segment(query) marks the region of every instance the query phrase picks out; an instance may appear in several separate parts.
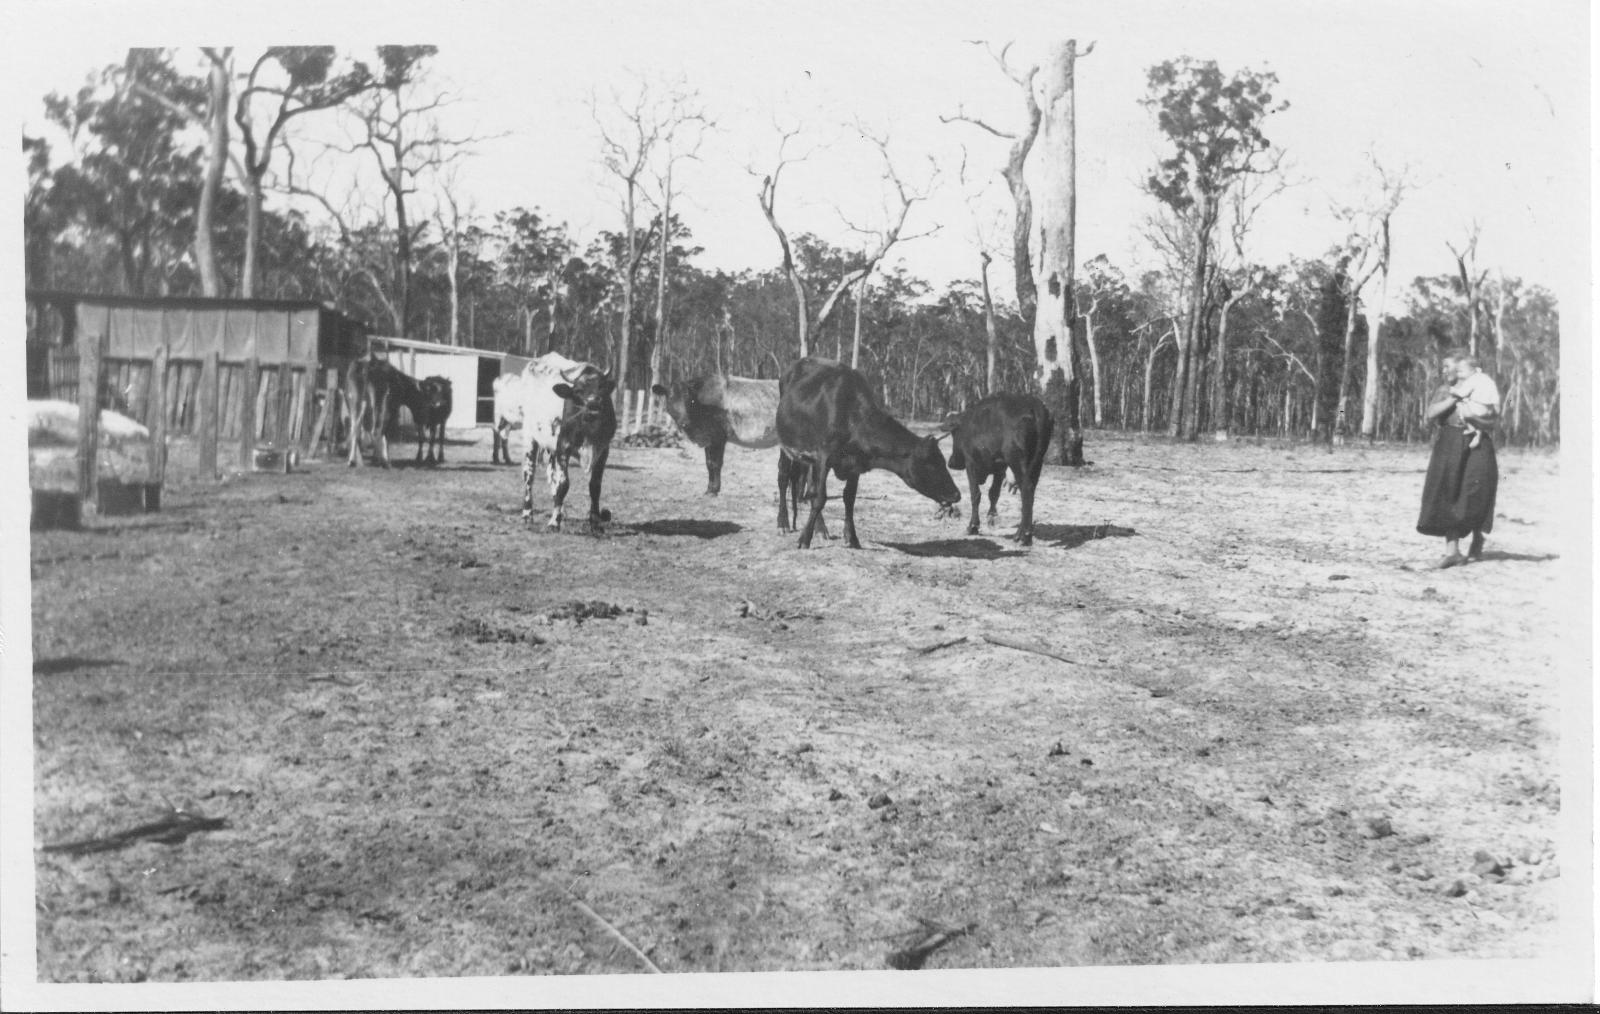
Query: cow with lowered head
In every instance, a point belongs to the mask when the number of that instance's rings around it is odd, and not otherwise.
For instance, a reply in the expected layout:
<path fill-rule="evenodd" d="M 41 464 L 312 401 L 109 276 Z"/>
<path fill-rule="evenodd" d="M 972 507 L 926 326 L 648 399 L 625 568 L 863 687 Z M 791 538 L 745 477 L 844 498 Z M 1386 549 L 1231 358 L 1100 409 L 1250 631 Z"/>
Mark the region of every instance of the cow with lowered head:
<path fill-rule="evenodd" d="M 695 444 L 704 448 L 709 481 L 706 495 L 718 496 L 725 447 L 730 442 L 743 447 L 761 449 L 777 446 L 776 415 L 779 395 L 778 382 L 712 374 L 665 385 L 653 385 L 652 392 L 663 399 L 663 406 L 680 430 Z"/>
<path fill-rule="evenodd" d="M 426 406 L 421 387 L 416 380 L 379 358 L 369 357 L 352 362 L 346 374 L 345 398 L 351 414 L 348 465 L 359 466 L 363 464 L 360 452 L 360 435 L 370 424 L 375 458 L 384 469 L 390 467 L 387 445 L 389 431 L 397 422 L 400 407 L 406 407 L 416 425 L 420 427 Z"/>
<path fill-rule="evenodd" d="M 1021 494 L 1021 519 L 1015 538 L 1022 546 L 1032 545 L 1034 497 L 1053 430 L 1053 420 L 1041 399 L 1030 394 L 999 393 L 988 395 L 951 420 L 952 447 L 948 467 L 966 472 L 972 505 L 967 535 L 979 534 L 979 503 L 982 481 L 993 476 L 988 494 L 990 524 L 996 519 L 998 498 L 1008 467 Z"/>
<path fill-rule="evenodd" d="M 938 503 L 942 512 L 951 512 L 961 497 L 934 436 L 918 437 L 884 410 L 863 375 L 834 361 L 807 357 L 798 361 L 781 377 L 777 427 L 782 447 L 795 463 L 792 467 L 780 459 L 780 515 L 783 509 L 783 481 L 795 481 L 808 471 L 812 482 L 812 510 L 797 545 L 808 549 L 826 498 L 826 480 L 829 472 L 844 481 L 845 537 L 847 547 L 861 549 L 854 523 L 854 503 L 861 474 L 880 467 L 894 472 L 911 488 Z"/>
<path fill-rule="evenodd" d="M 522 376 L 520 416 L 522 420 L 524 449 L 522 471 L 523 503 L 522 516 L 525 521 L 533 516 L 532 488 L 536 463 L 544 460 L 552 499 L 552 512 L 545 529 L 558 530 L 563 522 L 564 502 L 569 486 L 568 468 L 571 457 L 587 447 L 589 454 L 590 530 L 596 533 L 611 514 L 599 508 L 603 475 L 617 423 L 611 397 L 616 384 L 610 373 L 553 352 L 529 362 Z"/>

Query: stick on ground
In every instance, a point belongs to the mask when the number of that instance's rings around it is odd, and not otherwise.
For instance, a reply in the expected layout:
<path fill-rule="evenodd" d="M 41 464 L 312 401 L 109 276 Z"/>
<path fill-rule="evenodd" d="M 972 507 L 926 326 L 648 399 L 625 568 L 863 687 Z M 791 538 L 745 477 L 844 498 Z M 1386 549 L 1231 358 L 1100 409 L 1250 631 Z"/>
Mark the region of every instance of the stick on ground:
<path fill-rule="evenodd" d="M 1079 660 L 1072 658 L 1041 645 L 1000 635 L 986 634 L 982 635 L 983 639 L 990 643 L 1052 658 L 1074 665 L 1082 664 Z"/>
<path fill-rule="evenodd" d="M 595 922 L 643 963 L 653 973 L 662 974 L 661 969 L 657 966 L 636 946 L 624 935 L 568 889 L 564 887 L 562 889 L 574 906 L 582 913 Z"/>
<path fill-rule="evenodd" d="M 939 650 L 966 642 L 968 639 L 965 635 L 954 639 L 940 642 L 924 647 L 917 649 L 918 654 L 922 655 L 926 655 Z"/>

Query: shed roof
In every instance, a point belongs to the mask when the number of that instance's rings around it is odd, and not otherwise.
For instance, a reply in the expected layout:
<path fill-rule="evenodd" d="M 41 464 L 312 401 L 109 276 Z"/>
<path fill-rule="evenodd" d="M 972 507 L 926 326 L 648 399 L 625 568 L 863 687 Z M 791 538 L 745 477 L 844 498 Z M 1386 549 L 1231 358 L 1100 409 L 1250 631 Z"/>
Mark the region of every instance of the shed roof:
<path fill-rule="evenodd" d="M 140 296 L 104 294 L 55 289 L 27 289 L 25 295 L 27 302 L 70 303 L 86 303 L 113 307 L 193 309 L 220 309 L 300 311 L 315 309 L 364 325 L 363 321 L 342 312 L 326 302 L 312 299 L 279 299 L 193 296 Z"/>

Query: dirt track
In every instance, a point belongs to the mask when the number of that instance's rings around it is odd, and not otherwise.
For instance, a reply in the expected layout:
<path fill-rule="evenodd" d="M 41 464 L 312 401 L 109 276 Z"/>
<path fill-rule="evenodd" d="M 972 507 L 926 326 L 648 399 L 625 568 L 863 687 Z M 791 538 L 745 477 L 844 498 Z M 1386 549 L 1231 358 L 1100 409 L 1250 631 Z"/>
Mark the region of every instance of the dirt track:
<path fill-rule="evenodd" d="M 452 443 L 444 468 L 349 471 L 341 464 L 168 491 L 162 513 L 32 537 L 37 845 L 106 835 L 156 818 L 168 802 L 228 820 L 226 829 L 78 857 L 37 852 L 40 979 L 94 981 L 473 975 L 666 971 L 874 968 L 934 926 L 973 928 L 927 958 L 929 968 L 1528 956 L 1545 953 L 1556 933 L 1557 713 L 1565 584 L 1554 456 L 1505 453 L 1499 512 L 1486 561 L 1446 573 L 1423 570 L 1442 547 L 1412 532 L 1426 450 L 1181 446 L 1092 433 L 1088 469 L 1047 468 L 1038 497 L 1036 546 L 1022 551 L 1001 537 L 1016 520 L 1016 496 L 1002 498 L 1002 528 L 971 539 L 886 472 L 865 477 L 858 509 L 861 553 L 828 541 L 805 553 L 774 529 L 772 452 L 729 451 L 722 497 L 708 500 L 698 450 L 616 449 L 605 489 L 616 520 L 601 538 L 523 528 L 513 469 L 490 467 L 488 441 Z M 1068 660 L 984 640 L 1022 640 Z"/>

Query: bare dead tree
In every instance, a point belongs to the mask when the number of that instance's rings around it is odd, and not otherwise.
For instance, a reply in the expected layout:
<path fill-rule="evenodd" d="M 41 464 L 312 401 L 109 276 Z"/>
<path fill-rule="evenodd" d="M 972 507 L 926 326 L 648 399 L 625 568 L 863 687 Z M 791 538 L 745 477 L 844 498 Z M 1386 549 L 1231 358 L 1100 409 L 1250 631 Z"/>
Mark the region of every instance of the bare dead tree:
<path fill-rule="evenodd" d="M 782 257 L 781 265 L 794 293 L 796 304 L 796 331 L 799 354 L 802 358 L 809 355 L 810 314 L 804 280 L 797 267 L 789 237 L 777 218 L 777 195 L 783 172 L 789 165 L 804 161 L 810 156 L 811 152 L 796 156 L 788 154 L 789 144 L 801 134 L 801 127 L 795 127 L 781 131 L 776 166 L 762 178 L 758 201 L 765 217 L 779 243 Z"/>
<path fill-rule="evenodd" d="M 872 237 L 872 246 L 863 252 L 861 262 L 838 279 L 820 309 L 812 326 L 818 329 L 830 318 L 841 296 L 853 286 L 857 289 L 857 311 L 851 361 L 852 368 L 859 367 L 860 351 L 860 308 L 867 280 L 894 245 L 938 232 L 937 226 L 910 236 L 902 235 L 913 204 L 925 198 L 933 178 L 914 190 L 909 189 L 897 171 L 889 152 L 888 135 L 874 135 L 858 123 L 857 128 L 862 136 L 873 143 L 882 158 L 885 178 L 893 189 L 893 205 L 885 208 L 886 224 L 878 228 L 866 227 L 846 221 L 847 226 L 858 234 Z"/>
<path fill-rule="evenodd" d="M 1347 435 L 1354 341 L 1360 306 L 1360 292 L 1371 278 L 1381 270 L 1386 280 L 1391 251 L 1389 223 L 1405 192 L 1406 184 L 1403 178 L 1391 178 L 1373 158 L 1381 183 L 1379 198 L 1370 206 L 1335 208 L 1335 215 L 1348 224 L 1348 235 L 1342 246 L 1344 256 L 1348 258 L 1345 320 L 1338 398 L 1334 421 L 1334 432 L 1341 440 Z M 1369 338 L 1366 389 L 1375 394 L 1379 386 L 1376 357 L 1381 324 L 1382 302 L 1381 298 Z M 1376 404 L 1374 400 L 1373 408 L 1374 424 Z"/>
<path fill-rule="evenodd" d="M 1481 231 L 1481 225 L 1475 220 L 1471 225 L 1466 241 L 1460 249 L 1447 241 L 1446 245 L 1455 258 L 1458 276 L 1466 306 L 1468 333 L 1468 346 L 1474 356 L 1478 355 L 1479 316 L 1484 303 L 1483 291 L 1488 271 L 1479 271 L 1476 265 L 1476 251 Z"/>
<path fill-rule="evenodd" d="M 1007 133 L 962 113 L 947 119 L 970 122 L 1013 143 L 1004 175 L 1010 187 L 1017 214 L 1014 239 L 1019 307 L 1032 318 L 1037 366 L 1036 379 L 1045 402 L 1059 422 L 1053 437 L 1056 461 L 1067 464 L 1082 465 L 1082 431 L 1078 405 L 1081 374 L 1074 337 L 1074 290 L 1076 195 L 1075 76 L 1077 58 L 1093 52 L 1093 43 L 1080 52 L 1073 38 L 1052 45 L 1044 61 L 1025 69 L 1014 68 L 1008 58 L 1010 43 L 998 51 L 980 41 L 1007 76 L 1022 89 L 1029 123 L 1025 132 Z M 1037 207 L 1028 175 L 1043 183 Z"/>
<path fill-rule="evenodd" d="M 619 274 L 622 282 L 621 321 L 614 359 L 619 399 L 626 396 L 627 378 L 633 346 L 633 321 L 637 272 L 649 242 L 641 243 L 637 228 L 638 202 L 644 198 L 644 177 L 663 139 L 692 112 L 697 99 L 678 84 L 655 86 L 640 80 L 628 98 L 613 90 L 610 104 L 603 113 L 597 97 L 591 93 L 590 108 L 601 138 L 601 163 L 622 187 L 621 204 L 624 231 Z M 651 225 L 650 234 L 660 225 L 663 245 L 667 242 L 665 221 Z"/>
<path fill-rule="evenodd" d="M 1270 273 L 1268 269 L 1252 261 L 1246 252 L 1246 239 L 1261 208 L 1291 185 L 1281 174 L 1283 151 L 1269 152 L 1268 163 L 1258 175 L 1243 176 L 1224 198 L 1227 210 L 1228 248 L 1220 252 L 1217 261 L 1217 276 L 1223 287 L 1221 299 L 1211 397 L 1211 419 L 1214 436 L 1218 439 L 1228 438 L 1231 415 L 1228 379 L 1229 326 L 1231 311 L 1237 303 L 1262 287 Z"/>
<path fill-rule="evenodd" d="M 860 260 L 833 282 L 815 315 L 811 314 L 806 281 L 796 262 L 787 233 L 778 220 L 776 206 L 778 184 L 783 168 L 810 156 L 790 156 L 786 154 L 789 143 L 800 134 L 799 127 L 783 132 L 780 140 L 778 162 L 773 172 L 764 176 L 758 197 L 763 212 L 780 245 L 783 269 L 795 294 L 798 344 L 801 356 L 810 355 L 810 335 L 830 319 L 844 294 L 854 286 L 861 286 L 895 244 L 930 234 L 904 235 L 905 224 L 913 205 L 926 197 L 926 187 L 909 187 L 897 170 L 889 151 L 888 135 L 875 135 L 857 123 L 859 134 L 875 146 L 883 162 L 883 179 L 889 186 L 891 200 L 886 212 L 886 224 L 878 228 L 868 227 L 846 221 L 846 225 L 855 232 L 873 237 L 872 245 L 863 252 Z M 851 362 L 859 363 L 859 335 Z"/>
<path fill-rule="evenodd" d="M 411 199 L 419 191 L 423 177 L 444 175 L 470 155 L 481 137 L 445 135 L 436 115 L 454 101 L 447 92 L 428 87 L 425 82 L 414 78 L 368 91 L 354 111 L 357 121 L 357 138 L 347 152 L 363 151 L 370 155 L 385 188 L 394 217 L 396 250 L 392 286 L 396 333 L 404 337 L 410 329 L 411 281 L 415 268 L 415 247 L 427 228 L 427 218 L 414 216 Z"/>
<path fill-rule="evenodd" d="M 663 129 L 659 142 L 659 167 L 654 174 L 660 199 L 659 205 L 662 224 L 660 228 L 661 240 L 658 247 L 655 338 L 651 349 L 650 368 L 650 384 L 652 388 L 663 381 L 662 365 L 667 343 L 668 254 L 671 246 L 671 227 L 672 205 L 675 192 L 673 180 L 674 170 L 679 162 L 697 160 L 707 131 L 713 125 L 693 92 L 683 92 L 678 95 L 674 113 Z"/>

